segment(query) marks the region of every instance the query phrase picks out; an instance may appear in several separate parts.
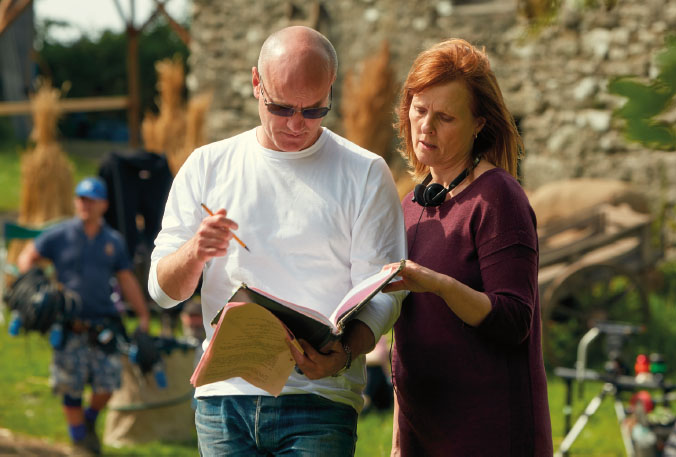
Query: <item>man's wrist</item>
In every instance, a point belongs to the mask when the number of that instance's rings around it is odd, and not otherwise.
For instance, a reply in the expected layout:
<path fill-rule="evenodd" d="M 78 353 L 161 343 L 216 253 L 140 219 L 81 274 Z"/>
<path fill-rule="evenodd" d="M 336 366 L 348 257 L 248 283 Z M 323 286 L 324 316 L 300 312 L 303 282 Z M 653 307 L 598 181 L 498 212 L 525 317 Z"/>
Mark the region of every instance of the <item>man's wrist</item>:
<path fill-rule="evenodd" d="M 341 345 L 346 355 L 346 361 L 344 366 L 337 372 L 332 376 L 337 376 L 341 375 L 351 367 L 352 359 L 352 351 L 350 346 L 347 342 L 343 341 L 341 341 Z"/>

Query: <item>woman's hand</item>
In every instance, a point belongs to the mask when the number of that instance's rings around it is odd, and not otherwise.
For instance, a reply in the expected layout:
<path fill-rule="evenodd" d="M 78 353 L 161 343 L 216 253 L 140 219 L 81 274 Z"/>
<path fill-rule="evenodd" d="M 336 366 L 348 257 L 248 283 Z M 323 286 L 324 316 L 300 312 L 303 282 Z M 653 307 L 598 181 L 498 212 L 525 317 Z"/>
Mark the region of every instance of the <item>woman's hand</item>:
<path fill-rule="evenodd" d="M 471 326 L 478 326 L 485 318 L 492 309 L 492 305 L 488 296 L 484 293 L 473 289 L 449 276 L 434 271 L 406 259 L 405 266 L 400 273 L 402 279 L 388 284 L 382 292 L 391 292 L 401 290 L 407 290 L 420 293 L 429 292 L 438 295 L 446 304 L 462 321 Z M 398 264 L 390 264 L 383 268 L 390 268 L 394 265 L 398 266 Z"/>
<path fill-rule="evenodd" d="M 438 294 L 441 286 L 442 275 L 418 264 L 406 259 L 404 268 L 400 272 L 401 279 L 390 283 L 383 290 L 383 292 L 392 292 L 402 290 L 407 290 L 413 292 L 430 292 Z M 399 263 L 387 265 L 382 269 L 395 268 L 399 267 Z"/>

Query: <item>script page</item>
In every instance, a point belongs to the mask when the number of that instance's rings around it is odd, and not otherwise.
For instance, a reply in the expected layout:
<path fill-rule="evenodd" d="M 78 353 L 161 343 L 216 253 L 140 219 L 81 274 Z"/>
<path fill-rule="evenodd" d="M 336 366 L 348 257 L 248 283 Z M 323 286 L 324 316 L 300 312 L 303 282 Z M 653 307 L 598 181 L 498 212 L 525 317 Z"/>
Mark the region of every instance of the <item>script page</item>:
<path fill-rule="evenodd" d="M 345 319 L 349 319 L 352 315 L 360 310 L 362 306 L 369 302 L 373 297 L 399 273 L 406 263 L 402 261 L 397 268 L 391 269 L 384 269 L 362 281 L 350 290 L 340 303 L 332 315 L 331 319 L 337 327 L 342 327 L 337 324 Z"/>
<path fill-rule="evenodd" d="M 235 293 L 228 302 L 239 302 L 256 303 L 267 309 L 283 322 L 293 335 L 297 338 L 306 340 L 318 350 L 335 338 L 333 325 L 328 318 L 313 310 L 282 300 L 256 288 L 243 285 Z"/>
<path fill-rule="evenodd" d="M 229 303 L 222 313 L 211 341 L 191 378 L 191 382 L 195 387 L 240 376 L 251 384 L 275 396 L 280 394 L 295 364 L 285 340 L 288 330 L 271 312 L 254 303 Z"/>

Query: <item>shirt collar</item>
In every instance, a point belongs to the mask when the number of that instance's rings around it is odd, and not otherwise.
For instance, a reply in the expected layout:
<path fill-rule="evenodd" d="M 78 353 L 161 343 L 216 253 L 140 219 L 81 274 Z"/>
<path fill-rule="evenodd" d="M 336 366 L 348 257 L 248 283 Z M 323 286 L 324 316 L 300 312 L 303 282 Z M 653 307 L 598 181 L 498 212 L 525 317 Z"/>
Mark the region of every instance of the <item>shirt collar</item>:
<path fill-rule="evenodd" d="M 298 151 L 291 152 L 279 151 L 265 148 L 258 143 L 257 137 L 256 141 L 262 154 L 267 157 L 275 159 L 290 160 L 305 158 L 310 156 L 320 150 L 325 142 L 328 135 L 326 131 L 325 127 L 321 127 L 321 133 L 317 140 L 312 145 L 305 149 Z M 252 134 L 256 137 L 256 129 L 252 129 Z"/>

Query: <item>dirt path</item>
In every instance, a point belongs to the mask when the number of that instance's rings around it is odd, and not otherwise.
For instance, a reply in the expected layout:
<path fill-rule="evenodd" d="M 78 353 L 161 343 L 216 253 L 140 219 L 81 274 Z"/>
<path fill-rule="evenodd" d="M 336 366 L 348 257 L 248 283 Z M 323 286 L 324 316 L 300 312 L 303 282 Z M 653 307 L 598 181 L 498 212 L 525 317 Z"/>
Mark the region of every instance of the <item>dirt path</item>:
<path fill-rule="evenodd" d="M 0 428 L 0 457 L 64 457 L 68 455 L 69 451 L 69 446 L 61 444 L 55 444 L 36 438 L 28 438 L 14 435 L 10 430 Z"/>

